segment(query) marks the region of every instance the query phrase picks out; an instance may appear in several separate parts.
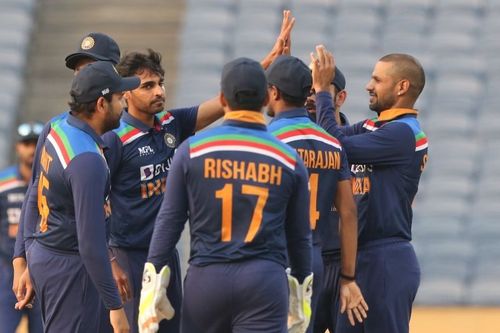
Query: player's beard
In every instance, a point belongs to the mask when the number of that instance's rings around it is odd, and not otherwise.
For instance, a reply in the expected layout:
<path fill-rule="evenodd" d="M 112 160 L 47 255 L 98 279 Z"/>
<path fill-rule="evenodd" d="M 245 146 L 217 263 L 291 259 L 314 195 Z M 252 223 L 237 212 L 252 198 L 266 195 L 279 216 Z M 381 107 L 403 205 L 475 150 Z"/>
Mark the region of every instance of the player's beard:
<path fill-rule="evenodd" d="M 384 98 L 380 98 L 379 95 L 375 94 L 375 99 L 376 101 L 372 103 L 369 103 L 369 108 L 373 111 L 377 112 L 377 114 L 379 114 L 383 111 L 392 108 L 396 101 L 395 96 L 389 95 L 384 96 Z"/>
<path fill-rule="evenodd" d="M 108 112 L 107 116 L 104 121 L 105 132 L 112 130 L 119 127 L 120 123 L 120 120 L 122 111 L 121 111 L 117 114 L 113 112 L 110 109 L 110 112 Z"/>

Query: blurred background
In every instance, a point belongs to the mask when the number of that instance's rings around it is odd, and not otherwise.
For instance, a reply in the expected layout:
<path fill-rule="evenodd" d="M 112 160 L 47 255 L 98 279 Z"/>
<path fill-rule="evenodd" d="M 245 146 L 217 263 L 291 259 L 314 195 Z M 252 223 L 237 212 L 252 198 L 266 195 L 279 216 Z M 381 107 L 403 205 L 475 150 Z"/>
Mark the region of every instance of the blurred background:
<path fill-rule="evenodd" d="M 64 65 L 64 57 L 76 49 L 80 40 L 86 33 L 97 31 L 109 34 L 118 42 L 123 53 L 150 47 L 162 53 L 166 70 L 167 104 L 171 107 L 197 104 L 215 95 L 219 89 L 220 72 L 224 63 L 238 56 L 246 56 L 260 60 L 271 49 L 280 27 L 283 9 L 290 9 L 297 20 L 292 35 L 292 54 L 309 63 L 309 54 L 319 42 L 333 50 L 338 65 L 346 75 L 348 98 L 342 109 L 353 123 L 375 115 L 367 109 L 368 95 L 364 89 L 376 61 L 384 54 L 398 52 L 410 53 L 422 62 L 427 76 L 427 84 L 417 105 L 424 130 L 429 138 L 430 156 L 414 206 L 413 241 L 421 264 L 422 278 L 412 322 L 412 332 L 500 332 L 500 47 L 500 0 L 168 0 L 107 0 L 0 0 L 0 167 L 6 167 L 13 159 L 13 139 L 18 122 L 47 119 L 66 110 L 72 73 Z M 185 239 L 181 246 L 186 258 L 188 245 Z"/>

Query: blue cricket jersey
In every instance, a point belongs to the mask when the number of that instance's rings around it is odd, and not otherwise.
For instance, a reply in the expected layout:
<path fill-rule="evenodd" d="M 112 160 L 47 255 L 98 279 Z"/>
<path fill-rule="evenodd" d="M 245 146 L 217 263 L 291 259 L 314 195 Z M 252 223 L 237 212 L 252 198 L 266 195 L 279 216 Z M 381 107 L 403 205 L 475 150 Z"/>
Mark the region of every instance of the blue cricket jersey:
<path fill-rule="evenodd" d="M 25 249 L 31 244 L 34 234 L 36 231 L 36 224 L 39 218 L 37 204 L 37 195 L 29 195 L 33 191 L 37 191 L 36 185 L 34 185 L 37 180 L 40 173 L 40 165 L 39 163 L 43 146 L 53 124 L 66 118 L 69 114 L 69 111 L 56 116 L 46 123 L 38 139 L 34 157 L 34 162 L 32 170 L 32 177 L 28 185 L 24 201 L 22 206 L 19 224 L 18 233 L 16 238 L 13 257 L 26 257 Z"/>
<path fill-rule="evenodd" d="M 103 141 L 86 123 L 67 113 L 66 116 L 51 124 L 51 128 L 41 149 L 37 163 L 40 172 L 33 185 L 37 187 L 30 192 L 30 197 L 36 198 L 38 210 L 38 219 L 37 230 L 34 236 L 37 242 L 46 247 L 68 254 L 78 254 L 108 309 L 115 309 L 121 307 L 121 301 L 111 271 L 107 250 L 105 227 L 104 203 L 109 189 L 109 171 L 102 151 L 105 147 Z M 57 269 L 48 263 L 47 269 Z M 28 203 L 35 201 L 28 199 Z"/>
<path fill-rule="evenodd" d="M 189 215 L 191 242 L 190 264 L 199 266 L 252 259 L 267 259 L 287 267 L 287 251 L 293 274 L 301 280 L 311 272 L 311 231 L 309 223 L 309 196 L 307 171 L 296 152 L 267 132 L 262 113 L 253 111 L 234 111 L 226 114 L 223 125 L 203 132 L 185 141 L 179 148 L 173 161 L 167 183 L 167 191 L 157 218 L 148 258 L 157 268 L 162 267 L 173 251 L 183 229 Z"/>
<path fill-rule="evenodd" d="M 122 115 L 119 128 L 104 134 L 103 139 L 109 149 L 104 152 L 109 165 L 111 176 L 111 190 L 110 197 L 111 212 L 110 221 L 110 246 L 134 249 L 148 249 L 156 217 L 164 195 L 167 177 L 174 153 L 179 144 L 194 133 L 195 129 L 198 107 L 192 107 L 161 112 L 155 116 L 155 127 L 151 128 L 124 111 Z"/>
<path fill-rule="evenodd" d="M 428 158 L 428 146 L 427 137 L 421 129 L 416 117 L 418 113 L 415 109 L 390 109 L 381 112 L 377 119 L 358 123 L 351 126 L 340 127 L 336 122 L 332 110 L 331 95 L 327 92 L 319 92 L 317 96 L 318 123 L 341 142 L 351 163 L 366 165 L 366 172 L 369 178 L 369 192 L 365 193 L 358 203 L 358 218 L 362 227 L 359 237 L 359 243 L 360 247 L 370 241 L 395 237 L 411 240 L 412 210 L 411 205 L 416 194 L 420 177 Z"/>
<path fill-rule="evenodd" d="M 268 127 L 270 132 L 279 139 L 294 148 L 302 159 L 308 171 L 311 195 L 310 214 L 310 221 L 313 232 L 313 245 L 323 246 L 323 239 L 339 238 L 338 229 L 329 234 L 320 235 L 320 232 L 328 229 L 322 225 L 330 223 L 330 216 L 337 190 L 337 182 L 350 179 L 350 174 L 346 156 L 338 140 L 330 135 L 319 126 L 312 122 L 304 108 L 299 108 L 278 113 Z"/>
<path fill-rule="evenodd" d="M 21 213 L 21 209 L 28 186 L 28 185 L 21 177 L 18 166 L 12 166 L 0 171 L 0 258 L 6 259 L 9 263 L 14 251 L 14 247 Z"/>

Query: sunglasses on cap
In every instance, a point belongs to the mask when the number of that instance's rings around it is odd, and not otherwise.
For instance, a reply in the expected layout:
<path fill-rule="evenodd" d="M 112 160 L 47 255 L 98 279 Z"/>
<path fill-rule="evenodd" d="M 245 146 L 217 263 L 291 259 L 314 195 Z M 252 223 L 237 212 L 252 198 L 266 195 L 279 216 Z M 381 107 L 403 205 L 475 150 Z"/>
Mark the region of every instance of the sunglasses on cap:
<path fill-rule="evenodd" d="M 18 134 L 20 140 L 27 139 L 31 139 L 31 138 L 35 139 L 42 133 L 44 126 L 43 124 L 38 122 L 33 122 L 35 123 L 24 123 L 19 125 L 17 129 Z"/>

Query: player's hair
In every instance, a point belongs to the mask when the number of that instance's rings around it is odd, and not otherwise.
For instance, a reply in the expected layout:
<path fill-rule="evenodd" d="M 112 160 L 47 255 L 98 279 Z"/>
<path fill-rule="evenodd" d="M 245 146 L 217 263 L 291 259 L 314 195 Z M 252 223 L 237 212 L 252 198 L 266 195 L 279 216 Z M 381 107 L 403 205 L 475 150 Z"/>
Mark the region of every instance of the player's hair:
<path fill-rule="evenodd" d="M 410 86 L 409 91 L 412 97 L 418 98 L 423 89 L 425 85 L 425 73 L 422 66 L 418 60 L 411 55 L 398 53 L 394 53 L 386 55 L 379 59 L 379 61 L 386 62 L 390 62 L 394 64 L 393 68 L 394 70 L 393 74 L 397 80 L 406 79 L 410 81 Z"/>
<path fill-rule="evenodd" d="M 71 112 L 80 115 L 82 115 L 87 118 L 90 118 L 95 111 L 97 100 L 87 103 L 79 103 L 72 99 L 72 101 L 68 102 Z M 108 103 L 111 103 L 113 94 L 109 94 L 104 96 L 103 96 Z"/>
<path fill-rule="evenodd" d="M 298 98 L 285 93 L 276 86 L 274 86 L 279 92 L 281 99 L 285 102 L 287 106 L 299 108 L 304 106 L 307 99 L 307 97 L 303 98 Z"/>
<path fill-rule="evenodd" d="M 235 98 L 235 99 L 226 97 L 227 102 L 229 107 L 232 111 L 243 110 L 255 111 L 259 112 L 261 111 L 266 98 L 267 94 L 263 97 L 258 96 L 254 93 L 248 92 L 239 92 Z"/>
<path fill-rule="evenodd" d="M 142 73 L 145 70 L 151 71 L 151 72 L 160 76 L 160 77 L 164 77 L 165 72 L 161 64 L 162 57 L 160 53 L 157 52 L 152 49 L 147 49 L 147 53 L 137 52 L 131 52 L 123 56 L 118 65 L 116 66 L 117 70 L 122 77 L 126 77 L 131 76 Z"/>

